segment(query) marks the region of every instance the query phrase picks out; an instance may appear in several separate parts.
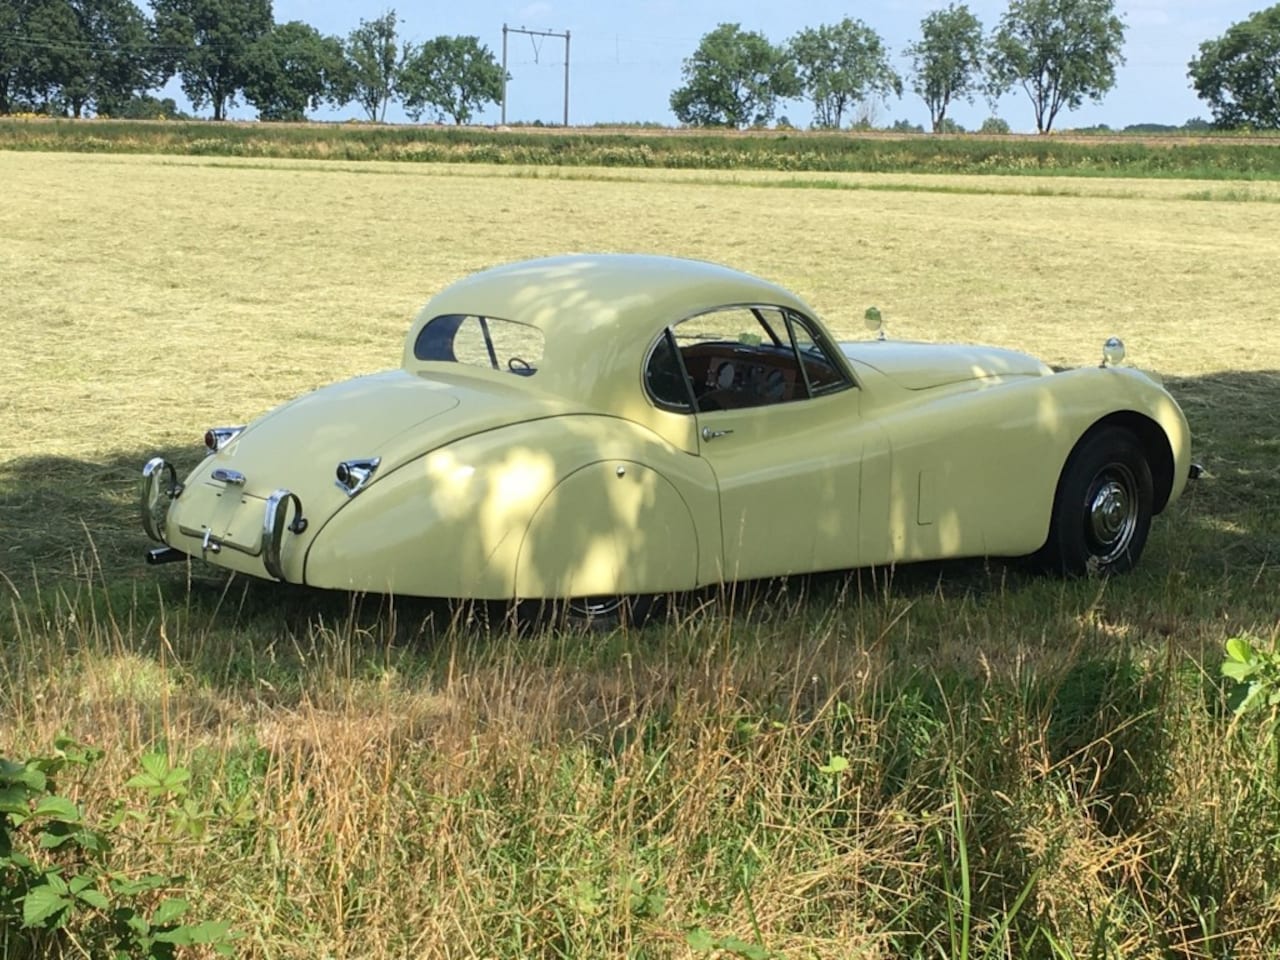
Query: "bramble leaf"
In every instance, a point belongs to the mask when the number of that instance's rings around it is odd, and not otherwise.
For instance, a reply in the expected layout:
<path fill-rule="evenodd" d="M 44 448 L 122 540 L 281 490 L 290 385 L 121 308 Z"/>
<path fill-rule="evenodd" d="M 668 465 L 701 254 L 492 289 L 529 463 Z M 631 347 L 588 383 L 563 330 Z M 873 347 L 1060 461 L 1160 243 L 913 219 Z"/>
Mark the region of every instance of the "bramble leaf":
<path fill-rule="evenodd" d="M 708 952 L 716 949 L 716 940 L 709 932 L 701 928 L 696 928 L 687 932 L 686 937 L 686 944 L 690 949 L 701 952 Z"/>
<path fill-rule="evenodd" d="M 61 915 L 73 904 L 71 900 L 47 883 L 33 888 L 23 898 L 23 927 L 54 926 L 61 926 Z"/>
<path fill-rule="evenodd" d="M 78 823 L 81 819 L 81 815 L 77 806 L 71 801 L 64 797 L 54 795 L 43 798 L 36 807 L 31 816 L 42 816 L 70 823 Z"/>
<path fill-rule="evenodd" d="M 184 915 L 189 908 L 189 903 L 185 900 L 177 898 L 168 898 L 162 901 L 151 916 L 151 922 L 153 926 L 162 926 L 172 923 Z"/>

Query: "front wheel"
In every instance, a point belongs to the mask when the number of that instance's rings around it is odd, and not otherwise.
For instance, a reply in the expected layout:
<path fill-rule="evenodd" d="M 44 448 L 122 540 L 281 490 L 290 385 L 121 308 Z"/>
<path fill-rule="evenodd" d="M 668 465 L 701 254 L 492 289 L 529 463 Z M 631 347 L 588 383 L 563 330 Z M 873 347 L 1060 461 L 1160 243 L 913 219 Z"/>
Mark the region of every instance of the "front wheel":
<path fill-rule="evenodd" d="M 1068 576 L 1120 573 L 1130 570 L 1139 559 L 1148 537 L 1153 513 L 1153 479 L 1141 442 L 1128 430 L 1118 427 L 1103 427 L 1087 437 L 1069 456 L 1057 489 L 1048 540 L 1040 555 L 1046 567 Z"/>

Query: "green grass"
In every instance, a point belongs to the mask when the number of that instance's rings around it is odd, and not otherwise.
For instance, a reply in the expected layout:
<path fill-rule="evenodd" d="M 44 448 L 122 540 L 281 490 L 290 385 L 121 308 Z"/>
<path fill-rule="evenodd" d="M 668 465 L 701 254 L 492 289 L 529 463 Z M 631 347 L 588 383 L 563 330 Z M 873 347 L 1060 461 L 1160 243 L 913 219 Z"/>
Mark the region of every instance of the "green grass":
<path fill-rule="evenodd" d="M 1270 722 L 1231 720 L 1218 670 L 1224 640 L 1242 632 L 1280 643 L 1280 353 L 1274 334 L 1280 213 L 1265 185 L 1222 185 L 1230 202 L 1198 203 L 1186 182 L 1040 180 L 1054 195 L 1020 192 L 1018 178 L 834 177 L 903 189 L 794 190 L 790 174 L 647 172 L 565 178 L 498 168 L 0 153 L 0 331 L 2 438 L 0 465 L 0 755 L 42 753 L 62 731 L 106 749 L 100 766 L 66 787 L 90 816 L 106 818 L 120 798 L 139 812 L 111 857 L 126 872 L 178 874 L 201 916 L 232 921 L 243 957 L 692 957 L 771 951 L 782 956 L 1265 957 L 1280 943 L 1280 820 Z M 842 336 L 857 336 L 866 304 L 883 308 L 893 337 L 995 341 L 1068 365 L 1094 362 L 1105 335 L 1123 334 L 1136 363 L 1161 370 L 1186 411 L 1207 477 L 1157 522 L 1140 569 L 1117 580 L 1059 582 L 983 561 L 834 576 L 679 600 L 672 621 L 618 634 L 513 633 L 486 610 L 313 593 L 217 576 L 204 567 L 145 569 L 132 498 L 139 464 L 155 451 L 190 466 L 206 425 L 240 421 L 317 384 L 396 363 L 412 310 L 441 284 L 492 262 L 566 250 L 656 250 L 730 262 L 800 290 Z M 122 786 L 153 749 L 190 769 L 200 837 Z M 17 929 L 0 930 L 0 956 L 25 958 Z"/>
<path fill-rule="evenodd" d="M 0 118 L 0 149 L 370 161 L 447 162 L 578 167 L 985 174 L 1274 180 L 1280 177 L 1280 158 L 1269 136 L 1138 137 L 1126 136 L 984 137 L 980 136 L 940 137 L 786 131 L 721 132 L 692 130 L 502 130 L 349 124 L 283 124 L 97 120 L 79 121 Z"/>

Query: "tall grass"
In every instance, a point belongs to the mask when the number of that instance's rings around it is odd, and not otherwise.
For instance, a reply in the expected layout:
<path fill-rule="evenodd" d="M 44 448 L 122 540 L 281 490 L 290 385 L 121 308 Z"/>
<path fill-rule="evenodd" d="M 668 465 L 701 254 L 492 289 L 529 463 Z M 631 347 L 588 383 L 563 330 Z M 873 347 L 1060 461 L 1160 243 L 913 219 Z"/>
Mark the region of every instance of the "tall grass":
<path fill-rule="evenodd" d="M 743 955 L 816 956 L 1264 956 L 1279 942 L 1280 811 L 1266 729 L 1232 725 L 1216 679 L 1180 641 L 1145 636 L 1099 648 L 1105 632 L 1095 623 L 1047 637 L 1043 601 L 1062 610 L 1113 600 L 1113 585 L 1012 582 L 971 570 L 968 595 L 948 596 L 922 582 L 818 581 L 809 597 L 781 594 L 680 604 L 674 623 L 616 636 L 514 633 L 445 620 L 420 632 L 421 607 L 369 612 L 300 596 L 284 609 L 255 589 L 170 588 L 149 599 L 95 585 L 76 594 L 10 599 L 0 666 L 8 753 L 38 749 L 66 730 L 107 750 L 106 767 L 75 796 L 90 811 L 106 815 L 139 754 L 159 749 L 193 772 L 192 798 L 205 827 L 196 839 L 156 826 L 116 856 L 119 869 L 181 871 L 204 911 L 234 922 L 243 956 L 685 956 L 708 944 Z M 987 631 L 954 617 L 968 656 L 921 658 L 952 609 L 1002 609 Z"/>
<path fill-rule="evenodd" d="M 54 151 L 148 153 L 257 158 L 476 163 L 543 166 L 902 173 L 1020 174 L 1221 179 L 1275 179 L 1280 176 L 1280 154 L 1266 138 L 1157 138 L 939 137 L 781 132 L 732 133 L 574 130 L 567 132 L 318 124 L 281 125 L 186 122 L 28 120 L 0 119 L 0 149 Z"/>

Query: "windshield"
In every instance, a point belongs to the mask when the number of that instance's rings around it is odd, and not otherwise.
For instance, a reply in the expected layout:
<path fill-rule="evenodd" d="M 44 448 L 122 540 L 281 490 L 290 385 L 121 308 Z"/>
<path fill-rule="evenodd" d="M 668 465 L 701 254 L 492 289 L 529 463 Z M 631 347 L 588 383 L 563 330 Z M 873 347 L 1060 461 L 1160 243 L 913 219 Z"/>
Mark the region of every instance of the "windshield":
<path fill-rule="evenodd" d="M 471 315 L 449 314 L 435 317 L 422 328 L 414 344 L 414 355 L 417 360 L 455 362 L 530 376 L 536 373 L 543 356 L 544 336 L 540 330 L 527 324 L 496 318 Z"/>

